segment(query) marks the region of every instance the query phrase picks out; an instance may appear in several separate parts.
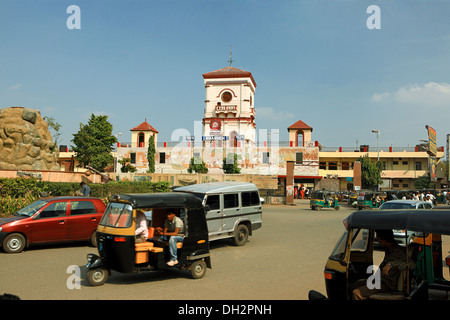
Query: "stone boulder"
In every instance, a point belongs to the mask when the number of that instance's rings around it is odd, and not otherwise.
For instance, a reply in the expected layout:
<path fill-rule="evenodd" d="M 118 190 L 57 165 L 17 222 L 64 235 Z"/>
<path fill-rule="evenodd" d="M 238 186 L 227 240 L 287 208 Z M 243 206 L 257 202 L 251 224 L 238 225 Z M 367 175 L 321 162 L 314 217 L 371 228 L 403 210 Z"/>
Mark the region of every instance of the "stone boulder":
<path fill-rule="evenodd" d="M 51 134 L 48 129 L 48 123 L 40 116 L 40 111 L 22 107 L 10 107 L 8 108 L 0 109 L 0 169 L 33 170 L 55 170 L 59 171 L 60 167 L 57 161 L 57 154 L 56 145 L 53 143 Z"/>

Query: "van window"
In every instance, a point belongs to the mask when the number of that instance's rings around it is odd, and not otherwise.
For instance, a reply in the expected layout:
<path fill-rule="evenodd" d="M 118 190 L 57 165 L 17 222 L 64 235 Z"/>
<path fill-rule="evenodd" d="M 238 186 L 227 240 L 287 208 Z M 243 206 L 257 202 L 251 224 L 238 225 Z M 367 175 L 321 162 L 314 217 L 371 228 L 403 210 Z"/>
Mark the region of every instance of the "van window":
<path fill-rule="evenodd" d="M 241 197 L 242 201 L 242 205 L 243 207 L 259 205 L 260 203 L 258 192 L 254 191 L 255 192 L 242 192 Z"/>
<path fill-rule="evenodd" d="M 224 194 L 224 208 L 231 208 L 238 207 L 239 205 L 238 198 L 238 194 Z"/>
<path fill-rule="evenodd" d="M 208 195 L 206 203 L 206 205 L 209 205 L 211 211 L 212 210 L 216 210 L 220 209 L 220 196 L 218 195 Z"/>

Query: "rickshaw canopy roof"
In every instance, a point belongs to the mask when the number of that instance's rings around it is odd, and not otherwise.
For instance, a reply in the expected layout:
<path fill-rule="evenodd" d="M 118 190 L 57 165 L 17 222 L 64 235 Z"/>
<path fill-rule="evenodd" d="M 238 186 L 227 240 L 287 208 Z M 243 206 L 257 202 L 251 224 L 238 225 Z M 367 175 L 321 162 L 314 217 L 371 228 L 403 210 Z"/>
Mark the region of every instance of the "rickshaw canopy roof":
<path fill-rule="evenodd" d="M 121 201 L 125 201 L 129 203 L 134 209 L 143 208 L 197 208 L 202 207 L 202 201 L 198 198 L 192 194 L 188 193 L 178 192 L 169 192 L 165 193 L 153 193 L 131 194 L 115 194 L 110 200 L 114 202 Z"/>
<path fill-rule="evenodd" d="M 450 235 L 450 210 L 380 210 L 375 212 L 373 211 L 363 210 L 361 211 L 357 211 L 348 216 L 345 221 L 348 229 L 353 228 L 376 229 L 402 229 L 410 231 Z"/>

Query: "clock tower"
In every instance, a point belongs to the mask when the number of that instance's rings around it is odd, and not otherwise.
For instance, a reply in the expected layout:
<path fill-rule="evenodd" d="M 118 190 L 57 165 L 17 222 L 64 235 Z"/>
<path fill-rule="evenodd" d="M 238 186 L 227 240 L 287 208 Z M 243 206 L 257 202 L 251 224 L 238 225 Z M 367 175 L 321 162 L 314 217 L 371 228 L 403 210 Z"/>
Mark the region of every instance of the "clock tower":
<path fill-rule="evenodd" d="M 243 143 L 250 146 L 255 144 L 256 134 L 255 113 L 254 98 L 256 83 L 251 73 L 231 66 L 203 74 L 205 89 L 205 105 L 203 121 L 203 140 L 206 146 L 212 146 L 213 142 L 217 146 L 239 147 Z"/>

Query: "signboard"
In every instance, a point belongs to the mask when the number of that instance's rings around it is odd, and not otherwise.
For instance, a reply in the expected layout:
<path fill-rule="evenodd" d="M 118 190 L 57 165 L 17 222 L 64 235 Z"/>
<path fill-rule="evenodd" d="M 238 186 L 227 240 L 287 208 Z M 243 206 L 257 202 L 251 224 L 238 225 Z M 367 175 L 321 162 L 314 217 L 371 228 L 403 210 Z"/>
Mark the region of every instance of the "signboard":
<path fill-rule="evenodd" d="M 229 137 L 227 136 L 203 136 L 202 139 L 202 141 L 220 141 L 229 140 Z"/>
<path fill-rule="evenodd" d="M 432 156 L 436 156 L 437 154 L 436 134 L 436 131 L 431 127 L 427 125 L 425 126 L 428 131 L 429 147 L 428 153 Z"/>

